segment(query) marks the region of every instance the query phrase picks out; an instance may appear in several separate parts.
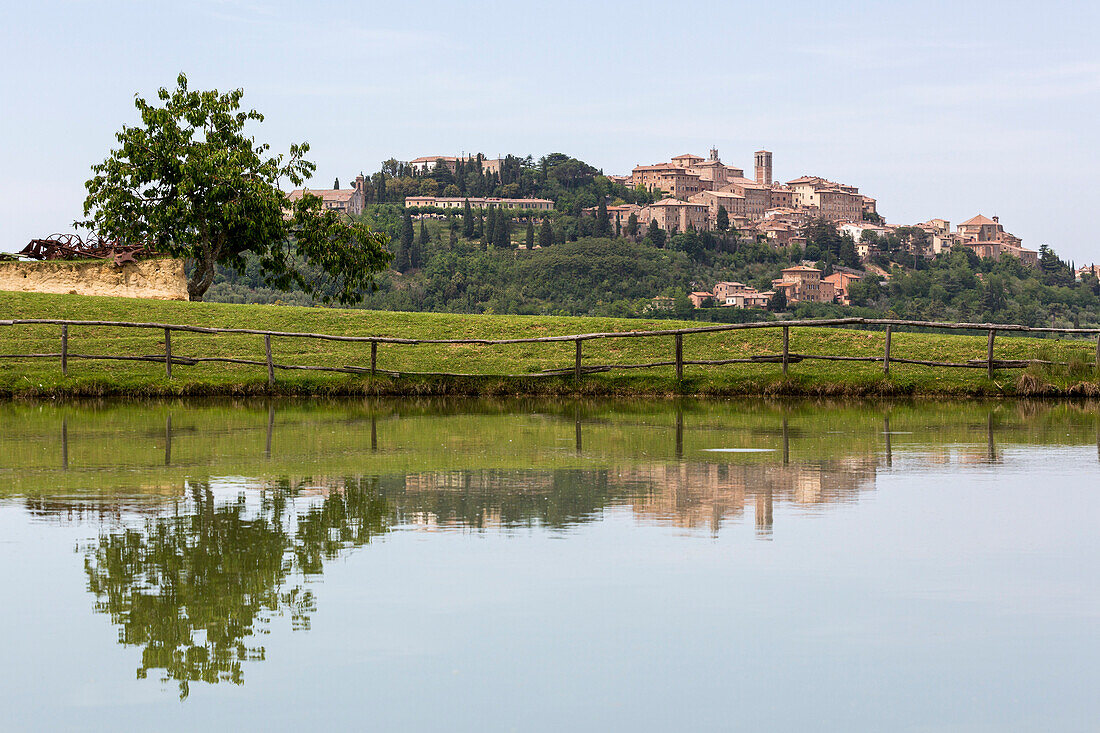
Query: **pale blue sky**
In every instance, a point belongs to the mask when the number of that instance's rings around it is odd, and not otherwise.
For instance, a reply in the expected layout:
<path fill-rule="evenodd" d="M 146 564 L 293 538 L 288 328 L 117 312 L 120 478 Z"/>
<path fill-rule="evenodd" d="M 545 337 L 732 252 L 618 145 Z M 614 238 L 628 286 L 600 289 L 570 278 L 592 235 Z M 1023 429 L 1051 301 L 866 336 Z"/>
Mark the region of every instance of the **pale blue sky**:
<path fill-rule="evenodd" d="M 1100 117 L 1100 6 L 1093 3 L 1029 2 L 628 2 L 585 3 L 371 2 L 64 2 L 5 3 L 0 12 L 0 249 L 18 249 L 32 237 L 67 229 L 79 215 L 89 166 L 105 156 L 121 123 L 134 121 L 133 93 L 151 94 L 186 70 L 194 87 L 245 88 L 245 101 L 268 116 L 257 135 L 280 148 L 305 139 L 318 166 L 315 187 L 375 169 L 384 158 L 475 151 L 540 155 L 561 150 L 613 173 L 717 145 L 723 160 L 750 169 L 756 148 L 772 149 L 778 178 L 814 173 L 853 184 L 876 198 L 890 223 L 911 223 L 941 216 L 956 223 L 978 213 L 997 216 L 1031 248 L 1045 242 L 1079 263 L 1100 259 L 1094 231 L 1093 177 L 1100 168 L 1097 122 Z"/>

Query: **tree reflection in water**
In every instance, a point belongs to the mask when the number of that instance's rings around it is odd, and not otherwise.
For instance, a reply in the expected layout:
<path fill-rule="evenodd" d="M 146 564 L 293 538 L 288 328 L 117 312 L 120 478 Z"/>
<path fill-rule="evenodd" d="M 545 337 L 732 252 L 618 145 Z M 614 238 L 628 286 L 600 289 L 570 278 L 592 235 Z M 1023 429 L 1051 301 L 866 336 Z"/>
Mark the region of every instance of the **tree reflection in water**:
<path fill-rule="evenodd" d="M 342 549 L 365 544 L 388 529 L 391 512 L 374 479 L 346 479 L 341 490 L 325 492 L 321 500 L 296 509 L 297 500 L 311 498 L 286 483 L 227 502 L 217 502 L 208 484 L 191 484 L 188 500 L 180 503 L 172 515 L 148 519 L 142 528 L 128 528 L 104 534 L 84 550 L 89 589 L 96 597 L 95 608 L 120 626 L 119 642 L 144 648 L 137 676 L 145 679 L 151 670 L 162 670 L 164 681 L 178 681 L 180 698 L 187 698 L 191 681 L 243 683 L 243 662 L 264 659 L 265 648 L 255 640 L 274 616 L 289 615 L 295 628 L 308 628 L 316 601 L 306 582 Z"/>

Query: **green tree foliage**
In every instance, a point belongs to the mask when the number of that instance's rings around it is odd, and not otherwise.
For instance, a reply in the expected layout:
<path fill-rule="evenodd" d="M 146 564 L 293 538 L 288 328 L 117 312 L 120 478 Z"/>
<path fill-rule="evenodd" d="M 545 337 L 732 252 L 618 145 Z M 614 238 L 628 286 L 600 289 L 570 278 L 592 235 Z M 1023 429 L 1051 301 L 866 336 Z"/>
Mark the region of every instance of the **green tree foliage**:
<path fill-rule="evenodd" d="M 597 208 L 595 230 L 594 234 L 597 236 L 610 236 L 612 232 L 607 207 L 605 200 L 601 198 Z"/>
<path fill-rule="evenodd" d="M 842 240 L 835 223 L 822 217 L 818 217 L 807 222 L 803 230 L 803 235 L 806 240 L 805 255 L 808 259 L 817 260 L 827 253 L 831 253 L 834 257 L 839 256 Z"/>
<path fill-rule="evenodd" d="M 628 217 L 625 233 L 632 238 L 637 236 L 639 227 L 637 214 L 633 212 Z"/>
<path fill-rule="evenodd" d="M 485 239 L 487 240 L 486 244 L 495 244 L 496 240 L 496 231 L 498 220 L 498 210 L 494 208 L 490 208 L 487 214 L 486 223 L 486 230 Z"/>
<path fill-rule="evenodd" d="M 670 248 L 675 250 L 684 252 L 693 259 L 699 259 L 704 252 L 705 244 L 705 239 L 693 231 L 686 232 L 688 233 L 674 235 L 670 238 L 669 243 Z"/>
<path fill-rule="evenodd" d="M 387 199 L 386 172 L 380 172 L 372 175 L 372 180 L 374 183 L 376 200 L 381 203 L 385 203 Z"/>
<path fill-rule="evenodd" d="M 654 247 L 661 248 L 664 246 L 666 237 L 664 232 L 657 223 L 655 219 L 651 219 L 649 223 L 646 236 L 646 240 Z"/>
<path fill-rule="evenodd" d="M 116 136 L 119 144 L 104 162 L 93 166 L 84 207 L 84 226 L 105 237 L 130 242 L 147 242 L 158 251 L 189 260 L 191 274 L 188 286 L 189 298 L 200 301 L 216 276 L 218 264 L 243 270 L 246 253 L 256 256 L 266 285 L 283 289 L 294 287 L 317 296 L 347 304 L 358 302 L 390 259 L 384 238 L 360 222 L 346 222 L 334 211 L 324 210 L 319 197 L 308 195 L 292 203 L 278 186 L 282 178 L 299 187 L 316 169 L 305 157 L 309 145 L 291 145 L 288 156 L 268 156 L 269 145 L 256 143 L 244 130 L 249 122 L 262 122 L 263 116 L 255 110 L 241 111 L 242 89 L 225 93 L 189 90 L 185 74 L 179 74 L 176 90 L 159 89 L 154 104 L 139 96 L 134 100 L 141 117 L 141 126 L 124 126 Z"/>
<path fill-rule="evenodd" d="M 768 310 L 775 312 L 782 312 L 786 310 L 788 306 L 788 302 L 785 293 L 782 289 L 776 290 L 768 305 Z"/>
<path fill-rule="evenodd" d="M 716 225 L 717 230 L 721 232 L 726 232 L 729 228 L 730 223 L 729 220 L 728 212 L 724 206 L 720 205 L 717 210 Z"/>
<path fill-rule="evenodd" d="M 463 236 L 469 239 L 474 237 L 474 220 L 470 203 L 468 198 L 464 201 L 463 212 Z"/>
<path fill-rule="evenodd" d="M 553 229 L 548 217 L 542 220 L 539 230 L 539 246 L 543 248 L 551 246 L 553 242 Z"/>
<path fill-rule="evenodd" d="M 340 188 L 339 179 L 337 176 L 334 181 L 333 188 L 335 190 L 339 190 Z"/>
<path fill-rule="evenodd" d="M 533 249 L 535 241 L 535 235 L 533 223 L 532 221 L 528 220 L 525 233 L 525 245 L 529 250 Z"/>
<path fill-rule="evenodd" d="M 493 244 L 499 248 L 510 248 L 512 244 L 510 236 L 511 218 L 502 210 L 497 210 L 498 212 L 493 238 Z"/>
<path fill-rule="evenodd" d="M 190 498 L 183 510 L 148 520 L 144 526 L 107 531 L 84 552 L 89 591 L 96 597 L 96 610 L 107 615 L 120 627 L 119 642 L 142 648 L 139 679 L 158 669 L 164 680 L 177 682 L 181 700 L 189 696 L 191 682 L 243 684 L 244 662 L 264 660 L 264 648 L 255 641 L 267 620 L 278 614 L 288 615 L 296 628 L 308 628 L 317 604 L 308 584 L 299 580 L 320 574 L 325 563 L 347 548 L 364 545 L 389 530 L 392 511 L 374 479 L 346 480 L 342 491 L 332 491 L 318 504 L 296 512 L 293 500 L 298 491 L 285 483 L 263 493 L 256 508 L 249 507 L 244 498 L 219 503 L 206 483 L 192 481 Z"/>
<path fill-rule="evenodd" d="M 401 272 L 407 272 L 412 266 L 412 254 L 414 243 L 414 230 L 410 213 L 406 211 L 403 218 L 399 244 L 395 262 L 397 269 Z"/>

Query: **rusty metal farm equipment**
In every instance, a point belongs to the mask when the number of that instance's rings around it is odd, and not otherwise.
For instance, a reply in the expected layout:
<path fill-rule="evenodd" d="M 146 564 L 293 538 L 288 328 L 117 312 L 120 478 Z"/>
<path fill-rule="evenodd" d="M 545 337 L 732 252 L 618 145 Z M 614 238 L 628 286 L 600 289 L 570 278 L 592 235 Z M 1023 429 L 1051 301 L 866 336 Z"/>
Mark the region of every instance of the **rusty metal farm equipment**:
<path fill-rule="evenodd" d="M 16 255 L 37 260 L 69 260 L 92 259 L 112 260 L 117 267 L 128 262 L 134 262 L 139 258 L 152 256 L 157 254 L 144 244 L 126 244 L 113 240 L 107 240 L 91 234 L 86 240 L 75 234 L 53 234 L 46 238 L 31 240 L 29 244 Z"/>

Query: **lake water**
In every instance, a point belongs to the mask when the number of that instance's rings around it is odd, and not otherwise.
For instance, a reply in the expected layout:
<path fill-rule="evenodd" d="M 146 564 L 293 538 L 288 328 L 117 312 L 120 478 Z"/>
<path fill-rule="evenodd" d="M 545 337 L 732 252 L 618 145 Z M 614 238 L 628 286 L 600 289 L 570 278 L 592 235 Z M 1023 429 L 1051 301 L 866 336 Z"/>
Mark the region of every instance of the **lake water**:
<path fill-rule="evenodd" d="M 0 406 L 0 695 L 3 730 L 228 730 L 237 729 L 1095 731 L 1100 727 L 1100 420 L 1096 404 L 975 403 L 853 404 L 745 401 L 689 402 L 220 402 Z"/>

